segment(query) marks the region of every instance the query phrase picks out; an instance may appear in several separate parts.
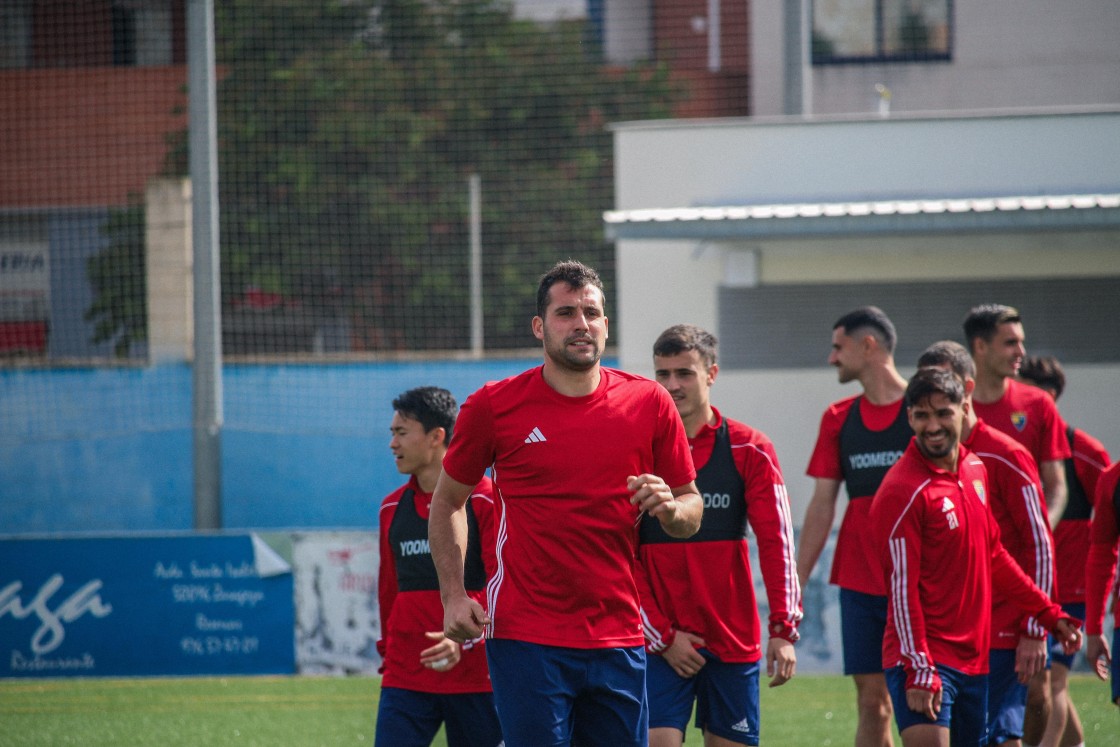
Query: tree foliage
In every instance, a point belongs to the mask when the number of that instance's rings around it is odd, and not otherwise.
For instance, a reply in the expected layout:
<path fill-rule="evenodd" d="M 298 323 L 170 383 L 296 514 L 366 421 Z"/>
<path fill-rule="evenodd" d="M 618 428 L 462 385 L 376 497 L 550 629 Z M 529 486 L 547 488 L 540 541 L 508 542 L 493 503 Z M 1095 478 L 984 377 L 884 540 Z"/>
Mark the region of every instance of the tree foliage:
<path fill-rule="evenodd" d="M 469 342 L 467 178 L 478 172 L 483 186 L 483 233 L 486 342 L 489 348 L 526 346 L 537 276 L 555 260 L 574 256 L 597 266 L 610 283 L 614 257 L 602 234 L 601 212 L 612 203 L 611 141 L 605 125 L 616 120 L 666 116 L 671 99 L 666 73 L 656 69 L 611 70 L 600 64 L 580 22 L 541 24 L 515 19 L 508 4 L 483 0 L 232 0 L 217 4 L 221 221 L 222 275 L 227 306 L 250 287 L 281 295 L 310 317 L 347 320 L 353 349 L 462 349 Z"/>

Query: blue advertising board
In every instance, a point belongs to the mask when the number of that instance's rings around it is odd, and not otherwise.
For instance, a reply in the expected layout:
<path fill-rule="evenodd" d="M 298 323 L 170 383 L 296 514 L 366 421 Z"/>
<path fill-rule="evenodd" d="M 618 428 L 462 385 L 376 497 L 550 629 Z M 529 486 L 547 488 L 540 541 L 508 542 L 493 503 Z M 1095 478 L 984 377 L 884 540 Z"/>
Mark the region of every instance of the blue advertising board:
<path fill-rule="evenodd" d="M 102 676 L 236 674 L 285 674 L 294 672 L 293 585 L 290 566 L 254 534 L 211 536 L 82 537 L 61 539 L 0 539 L 0 677 Z"/>

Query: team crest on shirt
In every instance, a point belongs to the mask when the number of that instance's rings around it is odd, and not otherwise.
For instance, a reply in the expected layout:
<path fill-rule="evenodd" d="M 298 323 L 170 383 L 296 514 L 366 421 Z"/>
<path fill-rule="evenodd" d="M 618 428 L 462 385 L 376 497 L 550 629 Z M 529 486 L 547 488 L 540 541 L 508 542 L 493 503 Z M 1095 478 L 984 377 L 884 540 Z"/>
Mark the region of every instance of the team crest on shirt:
<path fill-rule="evenodd" d="M 978 479 L 973 481 L 973 487 L 978 497 L 982 503 L 986 503 L 986 496 L 984 482 Z"/>
<path fill-rule="evenodd" d="M 1028 418 L 1026 411 L 1015 411 L 1010 414 L 1010 419 L 1013 426 L 1017 431 L 1022 432 L 1026 427 Z"/>

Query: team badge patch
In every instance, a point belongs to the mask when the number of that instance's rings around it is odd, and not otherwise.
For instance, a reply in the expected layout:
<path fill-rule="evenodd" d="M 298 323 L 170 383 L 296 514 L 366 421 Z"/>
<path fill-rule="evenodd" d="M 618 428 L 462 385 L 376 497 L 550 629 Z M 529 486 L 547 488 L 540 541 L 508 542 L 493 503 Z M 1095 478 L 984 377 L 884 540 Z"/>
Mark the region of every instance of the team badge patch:
<path fill-rule="evenodd" d="M 982 480 L 977 479 L 973 481 L 973 487 L 977 495 L 982 503 L 986 503 L 986 499 L 985 486 Z"/>
<path fill-rule="evenodd" d="M 1027 414 L 1023 411 L 1016 411 L 1011 413 L 1010 419 L 1012 424 L 1018 432 L 1022 432 L 1027 424 Z"/>

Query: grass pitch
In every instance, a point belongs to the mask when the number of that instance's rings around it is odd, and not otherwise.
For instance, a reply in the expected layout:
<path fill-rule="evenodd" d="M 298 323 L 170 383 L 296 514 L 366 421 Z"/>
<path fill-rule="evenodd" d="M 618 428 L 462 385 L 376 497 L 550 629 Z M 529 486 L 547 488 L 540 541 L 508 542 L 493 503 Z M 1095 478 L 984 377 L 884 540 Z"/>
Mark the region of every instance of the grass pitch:
<path fill-rule="evenodd" d="M 372 746 L 380 679 L 376 678 L 250 677 L 242 678 L 0 680 L 0 746 L 45 745 L 192 747 L 216 745 L 307 747 L 345 745 Z M 854 686 L 845 677 L 801 675 L 779 689 L 762 688 L 762 743 L 770 747 L 840 746 L 852 744 L 855 727 Z M 1108 685 L 1085 675 L 1071 677 L 1071 692 L 1081 715 L 1089 747 L 1109 747 L 1120 744 L 1120 710 L 1108 702 Z M 703 743 L 699 732 L 690 728 L 685 744 L 701 747 Z M 447 747 L 441 733 L 434 745 Z"/>

